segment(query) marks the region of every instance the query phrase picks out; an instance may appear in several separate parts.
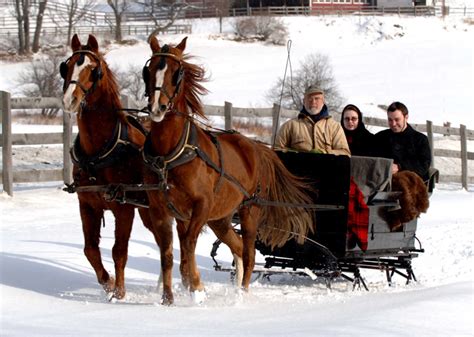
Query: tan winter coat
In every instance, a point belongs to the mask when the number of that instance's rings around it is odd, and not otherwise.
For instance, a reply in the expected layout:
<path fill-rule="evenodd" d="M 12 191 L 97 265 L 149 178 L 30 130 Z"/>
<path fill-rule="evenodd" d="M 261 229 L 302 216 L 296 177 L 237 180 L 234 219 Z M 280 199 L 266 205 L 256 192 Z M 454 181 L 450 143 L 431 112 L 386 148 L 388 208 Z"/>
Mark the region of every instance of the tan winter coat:
<path fill-rule="evenodd" d="M 350 156 L 350 150 L 344 133 L 341 125 L 329 116 L 322 119 L 315 123 L 307 115 L 301 114 L 297 118 L 292 119 L 282 125 L 277 136 L 275 146 L 285 149 L 290 149 L 298 151 L 304 151 L 308 152 L 312 151 L 338 155 L 346 155 Z"/>

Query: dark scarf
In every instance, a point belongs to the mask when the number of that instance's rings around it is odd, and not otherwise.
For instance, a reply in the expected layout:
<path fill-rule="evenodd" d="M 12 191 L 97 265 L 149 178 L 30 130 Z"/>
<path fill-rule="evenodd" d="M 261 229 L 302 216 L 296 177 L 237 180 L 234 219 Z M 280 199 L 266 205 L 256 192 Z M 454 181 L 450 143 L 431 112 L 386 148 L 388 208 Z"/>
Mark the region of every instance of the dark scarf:
<path fill-rule="evenodd" d="M 324 105 L 319 114 L 310 114 L 305 108 L 305 107 L 302 108 L 301 113 L 302 114 L 309 117 L 315 123 L 316 123 L 320 120 L 329 116 L 328 109 L 326 105 Z"/>

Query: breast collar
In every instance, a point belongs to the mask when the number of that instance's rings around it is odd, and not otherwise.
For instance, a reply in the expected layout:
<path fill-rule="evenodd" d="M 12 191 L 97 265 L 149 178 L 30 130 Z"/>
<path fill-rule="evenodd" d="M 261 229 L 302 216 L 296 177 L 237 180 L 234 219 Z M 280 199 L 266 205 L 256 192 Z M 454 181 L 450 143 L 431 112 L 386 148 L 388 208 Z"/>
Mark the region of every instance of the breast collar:
<path fill-rule="evenodd" d="M 187 119 L 183 133 L 177 145 L 169 154 L 162 156 L 155 156 L 152 152 L 152 147 L 150 134 L 147 136 L 142 153 L 145 164 L 156 173 L 163 175 L 166 170 L 170 170 L 175 167 L 186 163 L 194 159 L 197 155 L 196 148 L 197 150 L 197 133 L 196 126 Z"/>
<path fill-rule="evenodd" d="M 109 167 L 114 165 L 119 161 L 123 159 L 124 155 L 128 154 L 131 152 L 137 152 L 142 148 L 138 145 L 131 142 L 129 138 L 127 125 L 123 125 L 122 122 L 118 119 L 114 132 L 114 137 L 110 139 L 104 147 L 102 151 L 95 155 L 89 156 L 84 153 L 80 145 L 80 135 L 78 134 L 70 151 L 71 158 L 74 164 L 86 171 L 91 173 L 98 169 Z M 143 133 L 142 129 L 138 128 Z"/>

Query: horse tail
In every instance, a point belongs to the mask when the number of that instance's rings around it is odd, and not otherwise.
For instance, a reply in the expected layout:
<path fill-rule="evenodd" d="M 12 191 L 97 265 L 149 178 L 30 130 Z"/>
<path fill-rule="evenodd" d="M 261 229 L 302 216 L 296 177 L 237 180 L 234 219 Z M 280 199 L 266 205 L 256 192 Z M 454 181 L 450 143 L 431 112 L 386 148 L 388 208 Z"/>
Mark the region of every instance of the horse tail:
<path fill-rule="evenodd" d="M 261 198 L 269 201 L 290 204 L 312 204 L 313 202 L 308 193 L 311 189 L 308 183 L 303 179 L 292 174 L 284 165 L 273 150 L 262 144 L 258 144 L 261 163 L 260 182 L 262 189 L 260 193 Z M 258 228 L 258 236 L 261 241 L 273 248 L 277 246 L 283 246 L 290 238 L 295 238 L 298 243 L 302 244 L 308 232 L 314 232 L 314 214 L 311 209 L 300 207 L 291 207 L 280 205 L 274 206 L 262 205 L 260 222 Z"/>

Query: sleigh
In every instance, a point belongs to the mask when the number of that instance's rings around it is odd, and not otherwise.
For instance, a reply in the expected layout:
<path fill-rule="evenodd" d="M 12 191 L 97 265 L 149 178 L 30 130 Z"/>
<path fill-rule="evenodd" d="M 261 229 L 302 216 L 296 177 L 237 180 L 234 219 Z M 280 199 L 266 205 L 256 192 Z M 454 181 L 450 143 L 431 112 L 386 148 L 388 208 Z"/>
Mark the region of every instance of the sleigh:
<path fill-rule="evenodd" d="M 391 192 L 391 160 L 382 158 L 354 157 L 292 152 L 279 152 L 279 157 L 291 172 L 311 182 L 314 205 L 319 205 L 315 211 L 315 231 L 306 238 L 304 244 L 298 244 L 293 238 L 282 247 L 272 248 L 257 240 L 256 247 L 265 258 L 265 262 L 255 268 L 254 272 L 260 277 L 267 277 L 274 274 L 288 273 L 308 276 L 314 279 L 323 278 L 327 286 L 331 287 L 331 282 L 337 278 L 342 278 L 352 282 L 354 286 L 362 286 L 368 289 L 361 275 L 361 269 L 372 269 L 385 271 L 387 283 L 392 284 L 392 278 L 395 274 L 404 278 L 407 283 L 416 279 L 411 261 L 424 251 L 416 235 L 417 218 L 402 224 L 401 228 L 392 232 L 385 219 L 388 212 L 399 209 L 400 192 Z M 368 221 L 362 230 L 348 220 L 354 210 L 351 198 L 351 177 L 364 196 L 364 202 L 368 209 Z M 223 266 L 215 259 L 220 243 L 218 239 L 213 246 L 211 256 L 214 260 L 216 270 L 233 272 L 233 268 Z M 437 177 L 437 171 L 432 169 L 430 181 L 426 183 L 431 192 Z M 237 229 L 239 222 L 238 217 L 234 217 L 233 221 Z"/>

